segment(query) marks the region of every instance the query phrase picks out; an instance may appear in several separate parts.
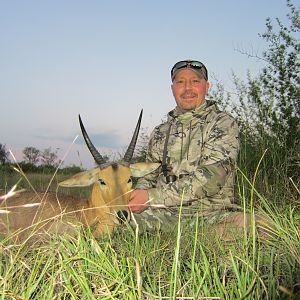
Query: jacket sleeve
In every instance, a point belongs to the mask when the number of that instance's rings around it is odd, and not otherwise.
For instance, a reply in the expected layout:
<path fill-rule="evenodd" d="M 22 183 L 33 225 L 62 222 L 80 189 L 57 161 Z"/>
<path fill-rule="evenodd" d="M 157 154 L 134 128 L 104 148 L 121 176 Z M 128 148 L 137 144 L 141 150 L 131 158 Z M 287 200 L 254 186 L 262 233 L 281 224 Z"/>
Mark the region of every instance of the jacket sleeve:
<path fill-rule="evenodd" d="M 169 207 L 187 203 L 212 196 L 219 192 L 225 184 L 228 178 L 234 171 L 235 162 L 237 158 L 239 147 L 238 127 L 234 119 L 223 112 L 216 118 L 203 143 L 201 155 L 198 159 L 197 167 L 193 171 L 171 183 L 162 185 L 158 187 L 155 186 L 155 180 L 157 177 L 157 173 L 143 179 L 144 187 L 148 190 L 150 203 L 151 206 L 162 205 Z M 150 148 L 149 159 L 156 159 L 155 154 L 151 156 L 151 150 Z"/>

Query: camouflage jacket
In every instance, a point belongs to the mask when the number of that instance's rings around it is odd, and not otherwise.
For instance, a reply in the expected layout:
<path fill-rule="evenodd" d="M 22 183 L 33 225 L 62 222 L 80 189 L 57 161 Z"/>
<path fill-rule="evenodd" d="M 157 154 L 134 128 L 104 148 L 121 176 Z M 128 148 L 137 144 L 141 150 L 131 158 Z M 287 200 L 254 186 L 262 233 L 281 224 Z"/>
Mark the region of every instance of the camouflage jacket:
<path fill-rule="evenodd" d="M 147 155 L 147 161 L 156 162 L 162 162 L 164 149 L 169 129 L 170 131 L 167 146 L 166 158 L 168 169 L 168 175 L 176 175 L 174 182 L 167 183 L 161 167 L 157 171 L 138 180 L 136 188 L 148 190 L 151 207 L 164 207 L 177 214 L 182 204 L 182 214 L 190 215 L 197 211 L 200 215 L 205 215 L 217 210 L 235 207 L 234 202 L 234 166 L 238 155 L 239 143 L 238 127 L 234 119 L 228 114 L 219 110 L 214 102 L 207 100 L 203 105 L 190 112 L 179 114 L 176 108 L 169 113 L 167 121 L 154 128 L 150 138 Z"/>

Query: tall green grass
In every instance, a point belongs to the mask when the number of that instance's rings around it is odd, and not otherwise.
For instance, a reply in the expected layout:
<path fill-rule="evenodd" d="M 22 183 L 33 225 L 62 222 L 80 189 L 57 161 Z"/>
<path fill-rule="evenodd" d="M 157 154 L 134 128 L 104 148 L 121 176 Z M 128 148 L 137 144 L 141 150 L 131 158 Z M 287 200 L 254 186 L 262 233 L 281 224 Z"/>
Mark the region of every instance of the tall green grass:
<path fill-rule="evenodd" d="M 47 244 L 28 247 L 24 244 L 12 245 L 8 239 L 1 242 L 0 295 L 2 299 L 156 299 L 182 297 L 197 299 L 296 299 L 300 294 L 299 287 L 300 277 L 299 270 L 300 264 L 299 227 L 296 226 L 292 209 L 285 215 L 273 215 L 276 226 L 276 240 L 260 241 L 254 232 L 239 239 L 233 245 L 226 245 L 216 237 L 211 235 L 206 227 L 196 226 L 192 228 L 180 227 L 172 233 L 157 232 L 140 234 L 137 238 L 131 228 L 121 228 L 112 236 L 96 241 L 88 231 L 79 231 L 75 237 L 63 236 L 54 236 Z"/>
<path fill-rule="evenodd" d="M 171 232 L 156 231 L 151 233 L 137 233 L 129 226 L 120 226 L 113 235 L 95 241 L 88 229 L 78 229 L 76 236 L 53 236 L 46 244 L 13 244 L 9 238 L 3 237 L 0 243 L 0 299 L 184 299 L 300 299 L 300 236 L 298 207 L 290 204 L 279 207 L 270 203 L 276 203 L 280 200 L 267 198 L 255 188 L 259 167 L 256 172 L 250 180 L 240 169 L 237 179 L 237 195 L 245 211 L 258 211 L 273 221 L 272 238 L 263 241 L 258 237 L 254 223 L 250 230 L 236 236 L 236 241 L 229 244 L 213 234 L 201 219 L 197 219 L 193 227 L 187 226 L 178 220 L 178 227 Z"/>
<path fill-rule="evenodd" d="M 72 188 L 58 188 L 58 183 L 74 175 L 73 173 L 68 173 L 60 171 L 54 173 L 47 173 L 49 172 L 42 173 L 32 172 L 24 174 L 22 170 L 7 167 L 3 168 L 0 167 L 0 194 L 6 194 L 11 188 L 13 186 L 17 183 L 18 189 L 24 189 L 30 191 L 34 190 L 40 192 L 55 192 L 64 195 L 71 195 L 84 198 L 88 197 L 90 193 L 90 187 Z"/>
<path fill-rule="evenodd" d="M 22 245 L 11 245 L 7 239 L 1 243 L 0 290 L 1 299 L 156 299 L 182 297 L 191 297 L 195 299 L 240 299 L 286 299 L 299 297 L 299 239 L 290 237 L 297 234 L 293 228 L 284 228 L 281 224 L 277 224 L 279 233 L 286 238 L 280 238 L 274 243 L 261 242 L 256 239 L 248 238 L 239 240 L 233 245 L 226 245 L 216 238 L 205 233 L 205 228 L 192 230 L 185 228 L 171 234 L 159 232 L 140 234 L 137 238 L 130 228 L 119 230 L 114 236 L 96 241 L 89 232 L 80 232 L 74 237 L 61 236 L 53 237 L 49 243 L 33 247 Z"/>

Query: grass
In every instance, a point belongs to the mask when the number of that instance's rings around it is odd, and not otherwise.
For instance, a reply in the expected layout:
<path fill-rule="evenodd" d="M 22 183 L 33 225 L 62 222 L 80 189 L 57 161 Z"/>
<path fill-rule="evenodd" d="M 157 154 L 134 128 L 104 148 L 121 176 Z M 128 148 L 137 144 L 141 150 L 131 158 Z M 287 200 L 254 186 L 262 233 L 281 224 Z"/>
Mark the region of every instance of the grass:
<path fill-rule="evenodd" d="M 254 188 L 255 178 L 251 181 L 241 173 L 238 182 L 238 195 L 245 208 L 251 203 L 250 210 L 255 206 L 259 206 L 261 212 L 273 220 L 275 233 L 271 239 L 264 241 L 258 238 L 255 227 L 239 236 L 234 243 L 228 244 L 211 234 L 206 226 L 198 219 L 193 228 L 182 225 L 180 221 L 173 232 L 159 232 L 136 234 L 130 226 L 121 227 L 112 235 L 95 241 L 89 230 L 79 230 L 75 236 L 52 236 L 48 243 L 29 247 L 24 243 L 16 245 L 4 237 L 0 243 L 0 299 L 9 299 L 176 299 L 248 299 L 300 299 L 300 242 L 299 213 L 297 206 L 288 206 L 276 207 Z M 43 182 L 48 186 L 50 177 L 27 177 L 34 187 Z M 57 176 L 54 181 L 61 181 Z M 19 179 L 13 178 L 14 183 Z"/>
<path fill-rule="evenodd" d="M 289 240 L 289 247 L 286 246 L 286 240 L 279 239 L 274 243 L 265 243 L 255 240 L 255 248 L 251 237 L 238 241 L 233 245 L 226 245 L 210 236 L 205 235 L 205 229 L 198 230 L 195 226 L 193 231 L 182 228 L 180 232 L 169 234 L 158 232 L 139 235 L 137 240 L 134 233 L 129 229 L 120 229 L 114 236 L 96 241 L 89 232 L 80 232 L 74 237 L 67 237 L 56 236 L 47 244 L 29 248 L 24 245 L 11 245 L 7 239 L 1 243 L 0 293 L 1 299 L 162 299 L 162 297 L 192 297 L 196 299 L 237 299 L 288 299 L 290 295 L 294 295 L 294 299 L 299 296 L 296 285 L 299 280 L 299 265 L 297 253 L 290 250 L 299 251 L 299 241 Z M 293 234 L 293 229 L 288 230 Z"/>
<path fill-rule="evenodd" d="M 58 183 L 72 176 L 74 174 L 57 173 L 53 174 L 49 173 L 29 173 L 23 174 L 19 171 L 15 171 L 13 170 L 9 172 L 0 168 L 0 194 L 6 194 L 17 182 L 18 189 L 24 189 L 30 191 L 34 190 L 39 191 L 46 192 L 44 191 L 52 192 L 56 192 L 63 195 L 71 195 L 79 197 L 84 198 L 88 197 L 90 192 L 90 187 L 72 188 L 61 188 L 57 191 L 57 187 Z"/>

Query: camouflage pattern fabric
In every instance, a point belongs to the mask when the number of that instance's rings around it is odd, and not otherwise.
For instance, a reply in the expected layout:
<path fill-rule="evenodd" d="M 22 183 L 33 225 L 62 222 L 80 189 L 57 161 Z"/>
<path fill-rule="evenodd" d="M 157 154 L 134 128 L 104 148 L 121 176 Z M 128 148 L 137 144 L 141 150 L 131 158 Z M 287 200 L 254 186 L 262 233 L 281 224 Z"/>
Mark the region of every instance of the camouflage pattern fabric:
<path fill-rule="evenodd" d="M 167 163 L 169 175 L 175 175 L 177 179 L 173 182 L 167 183 L 161 168 L 154 172 L 138 180 L 135 189 L 148 189 L 150 208 L 140 214 L 135 214 L 137 222 L 149 228 L 160 226 L 164 227 L 178 219 L 180 207 L 182 207 L 181 213 L 182 217 L 188 219 L 196 214 L 208 220 L 219 219 L 221 214 L 239 208 L 234 202 L 234 168 L 239 149 L 239 136 L 238 127 L 233 117 L 226 113 L 219 110 L 214 102 L 207 100 L 204 104 L 194 110 L 180 114 L 176 108 L 169 113 L 167 121 L 154 128 L 151 135 L 146 160 L 152 162 L 162 162 L 163 151 L 169 128 L 170 134 L 167 143 Z"/>
<path fill-rule="evenodd" d="M 204 223 L 211 225 L 218 224 L 224 222 L 227 218 L 236 213 L 235 211 L 217 210 L 213 211 L 208 214 L 204 215 L 196 213 L 190 216 L 185 216 L 174 214 L 170 210 L 166 209 L 149 208 L 143 212 L 139 214 L 134 214 L 130 222 L 131 226 L 132 226 L 136 229 L 137 225 L 140 233 L 147 231 L 153 232 L 156 230 L 161 230 L 169 232 L 176 231 L 180 218 L 180 223 L 184 226 L 188 226 L 194 229 L 196 222 L 197 217 L 200 224 Z"/>

